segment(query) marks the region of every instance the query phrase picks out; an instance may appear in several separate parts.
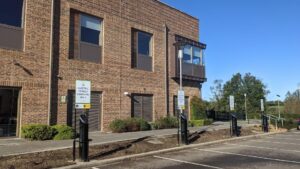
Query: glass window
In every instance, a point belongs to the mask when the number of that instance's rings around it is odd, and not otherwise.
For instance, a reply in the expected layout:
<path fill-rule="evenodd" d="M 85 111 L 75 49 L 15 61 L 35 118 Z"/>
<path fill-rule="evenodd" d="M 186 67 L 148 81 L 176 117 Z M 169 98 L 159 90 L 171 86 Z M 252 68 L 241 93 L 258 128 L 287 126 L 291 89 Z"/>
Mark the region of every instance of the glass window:
<path fill-rule="evenodd" d="M 189 45 L 186 45 L 183 50 L 183 62 L 188 63 L 192 63 L 191 58 L 191 48 L 193 48 Z"/>
<path fill-rule="evenodd" d="M 81 15 L 81 41 L 90 43 L 98 45 L 101 44 L 98 42 L 100 42 L 101 24 L 101 20 L 97 18 L 90 16 L 85 15 Z"/>
<path fill-rule="evenodd" d="M 146 55 L 147 56 L 151 56 L 151 41 L 152 35 L 146 33 L 140 32 L 138 32 L 138 54 Z"/>
<path fill-rule="evenodd" d="M 0 23 L 3 24 L 19 27 L 22 27 L 22 23 L 23 5 L 23 0 L 1 0 L 0 3 Z"/>
<path fill-rule="evenodd" d="M 201 49 L 197 47 L 193 47 L 193 64 L 200 65 L 201 61 Z"/>

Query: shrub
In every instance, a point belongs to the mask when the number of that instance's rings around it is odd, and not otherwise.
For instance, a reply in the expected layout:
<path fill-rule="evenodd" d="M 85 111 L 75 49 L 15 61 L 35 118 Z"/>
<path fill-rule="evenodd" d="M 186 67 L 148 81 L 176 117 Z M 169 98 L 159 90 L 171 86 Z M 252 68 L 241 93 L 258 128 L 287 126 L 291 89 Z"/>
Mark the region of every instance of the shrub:
<path fill-rule="evenodd" d="M 165 118 L 161 118 L 157 120 L 153 123 L 153 128 L 156 129 L 161 129 L 174 128 L 178 127 L 178 119 L 175 117 L 163 117 Z"/>
<path fill-rule="evenodd" d="M 207 125 L 211 125 L 213 123 L 213 119 L 204 119 L 204 124 L 202 125 L 206 126 Z"/>
<path fill-rule="evenodd" d="M 55 135 L 53 139 L 55 140 L 59 140 L 72 139 L 74 138 L 74 132 L 73 128 L 66 125 L 56 125 L 51 127 L 55 130 Z"/>
<path fill-rule="evenodd" d="M 188 121 L 190 122 L 190 126 L 193 127 L 199 127 L 204 125 L 204 120 L 190 120 L 192 121 Z"/>
<path fill-rule="evenodd" d="M 206 112 L 206 105 L 204 101 L 199 98 L 195 96 L 191 99 L 191 119 L 194 120 L 199 120 L 207 118 L 206 114 L 205 110 Z"/>
<path fill-rule="evenodd" d="M 125 120 L 120 119 L 116 119 L 114 120 L 110 123 L 109 127 L 112 131 L 113 132 L 119 133 L 123 132 L 127 132 L 126 124 Z"/>
<path fill-rule="evenodd" d="M 27 125 L 22 127 L 21 130 L 21 136 L 24 138 L 32 140 L 48 140 L 52 139 L 55 134 L 55 129 L 47 125 L 39 124 L 30 124 L 32 125 Z"/>
<path fill-rule="evenodd" d="M 126 119 L 117 119 L 112 121 L 109 126 L 112 131 L 115 132 L 119 133 L 122 132 L 128 132 L 141 131 L 150 130 L 151 128 L 150 124 L 146 121 L 140 118 L 128 118 Z"/>
<path fill-rule="evenodd" d="M 191 127 L 197 127 L 209 125 L 213 123 L 213 120 L 211 119 L 203 119 L 201 120 L 193 120 L 189 121 Z"/>
<path fill-rule="evenodd" d="M 151 130 L 151 125 L 146 121 L 142 119 L 139 119 L 140 127 L 140 131 L 144 131 Z"/>

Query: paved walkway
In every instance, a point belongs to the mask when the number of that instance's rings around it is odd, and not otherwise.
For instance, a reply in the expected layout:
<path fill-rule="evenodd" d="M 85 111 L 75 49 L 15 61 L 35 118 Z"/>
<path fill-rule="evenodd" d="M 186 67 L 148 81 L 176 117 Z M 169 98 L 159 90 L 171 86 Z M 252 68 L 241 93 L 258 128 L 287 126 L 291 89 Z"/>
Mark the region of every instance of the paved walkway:
<path fill-rule="evenodd" d="M 29 141 L 24 139 L 18 138 L 11 138 L 9 139 L 0 139 L 0 156 L 4 156 L 16 154 L 20 154 L 36 152 L 59 149 L 68 148 L 72 147 L 73 143 L 73 140 L 67 140 L 55 141 L 51 140 L 47 141 Z M 161 130 L 141 131 L 140 132 L 118 133 L 109 133 L 91 132 L 89 135 L 92 140 L 91 145 L 102 144 L 113 142 L 122 141 L 141 138 L 148 136 L 159 136 L 175 134 L 177 133 L 177 129 L 165 129 Z M 229 122 L 216 122 L 211 125 L 200 127 L 190 127 L 189 130 L 191 132 L 200 131 L 207 130 L 205 131 L 224 129 L 229 128 Z M 251 121 L 250 125 L 244 122 L 239 122 L 239 125 L 244 126 L 242 127 L 252 126 L 259 123 L 259 121 Z"/>

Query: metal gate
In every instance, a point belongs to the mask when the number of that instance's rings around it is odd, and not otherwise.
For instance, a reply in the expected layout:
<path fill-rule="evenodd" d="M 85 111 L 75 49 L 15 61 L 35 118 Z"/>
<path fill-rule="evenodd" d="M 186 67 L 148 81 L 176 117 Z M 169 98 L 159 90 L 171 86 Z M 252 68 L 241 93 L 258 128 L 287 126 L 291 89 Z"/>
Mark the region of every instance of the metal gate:
<path fill-rule="evenodd" d="M 89 111 L 88 115 L 89 127 L 89 131 L 99 131 L 101 128 L 101 119 L 101 104 L 102 96 L 101 92 L 92 92 L 91 95 L 91 108 Z M 75 91 L 69 91 L 68 94 L 68 111 L 67 123 L 68 125 L 73 127 L 75 123 Z M 79 120 L 78 120 L 81 113 L 83 113 L 83 110 L 77 110 L 76 115 L 76 126 L 78 131 L 79 129 Z"/>

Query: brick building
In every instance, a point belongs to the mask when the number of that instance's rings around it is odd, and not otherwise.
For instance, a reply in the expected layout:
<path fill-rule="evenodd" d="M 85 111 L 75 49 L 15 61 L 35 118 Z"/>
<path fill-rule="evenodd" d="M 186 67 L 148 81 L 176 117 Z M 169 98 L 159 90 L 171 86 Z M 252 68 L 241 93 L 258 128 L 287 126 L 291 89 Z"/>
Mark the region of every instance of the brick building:
<path fill-rule="evenodd" d="M 74 93 L 76 80 L 90 80 L 92 85 L 92 107 L 89 113 L 91 131 L 97 130 L 106 131 L 110 122 L 115 118 L 138 117 L 151 121 L 163 116 L 176 114 L 176 97 L 179 86 L 179 69 L 177 55 L 179 47 L 173 45 L 183 43 L 183 82 L 186 98 L 186 113 L 189 114 L 189 101 L 192 97 L 201 95 L 201 84 L 206 81 L 202 50 L 207 46 L 199 42 L 199 21 L 195 18 L 156 0 L 32 0 L 2 0 L 0 4 L 0 72 L 0 136 L 18 136 L 22 125 L 33 123 L 74 125 Z"/>

